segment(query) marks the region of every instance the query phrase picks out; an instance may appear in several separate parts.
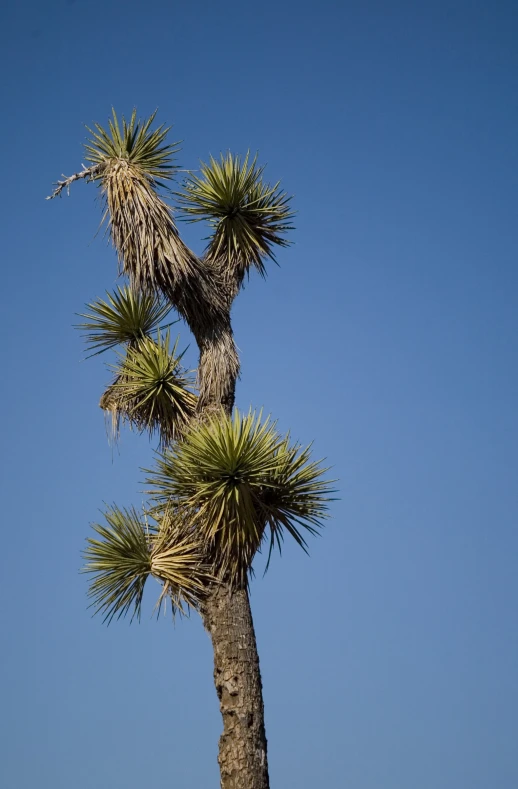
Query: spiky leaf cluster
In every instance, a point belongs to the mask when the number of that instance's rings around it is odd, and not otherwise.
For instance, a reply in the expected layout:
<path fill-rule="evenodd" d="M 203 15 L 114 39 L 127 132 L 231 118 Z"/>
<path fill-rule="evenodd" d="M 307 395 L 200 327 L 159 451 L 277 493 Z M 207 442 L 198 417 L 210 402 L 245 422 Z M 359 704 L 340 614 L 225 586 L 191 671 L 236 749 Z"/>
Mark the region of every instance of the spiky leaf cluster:
<path fill-rule="evenodd" d="M 289 245 L 284 234 L 292 228 L 291 220 L 293 213 L 289 206 L 289 197 L 280 189 L 279 182 L 272 186 L 263 180 L 264 167 L 257 166 L 257 157 L 250 159 L 248 152 L 243 161 L 239 156 L 228 153 L 218 161 L 211 157 L 209 164 L 201 163 L 201 174 L 188 177 L 181 192 L 177 196 L 185 219 L 192 222 L 206 220 L 213 229 L 208 251 L 209 256 L 221 260 L 240 277 L 249 272 L 250 266 L 255 266 L 261 274 L 265 274 L 264 259 L 269 258 L 275 260 L 274 247 Z"/>
<path fill-rule="evenodd" d="M 144 588 L 147 580 L 151 575 L 162 583 L 162 591 L 157 604 L 158 608 L 166 598 L 171 600 L 173 613 L 184 613 L 184 606 L 198 606 L 212 577 L 204 560 L 202 545 L 186 526 L 186 521 L 181 512 L 166 511 L 159 520 L 151 521 L 139 513 L 135 508 L 123 509 L 113 506 L 104 512 L 105 524 L 92 524 L 96 536 L 88 538 L 84 555 L 86 562 L 83 572 L 92 574 L 89 592 L 96 613 L 101 613 L 108 622 L 132 612 L 132 618 L 140 619 Z"/>
<path fill-rule="evenodd" d="M 321 464 L 310 461 L 310 447 L 302 448 L 279 434 L 275 423 L 251 413 L 243 417 L 236 411 L 233 417 L 220 414 L 191 428 L 184 440 L 158 456 L 156 468 L 146 481 L 152 486 L 150 492 L 158 506 L 168 507 L 170 501 L 176 501 L 192 512 L 193 520 L 202 539 L 211 545 L 215 562 L 221 573 L 237 582 L 243 582 L 264 539 L 270 538 L 270 553 L 275 544 L 280 548 L 285 533 L 291 535 L 301 547 L 306 548 L 304 533 L 314 533 L 321 525 L 326 513 L 330 483 L 324 480 Z"/>
<path fill-rule="evenodd" d="M 128 123 L 123 115 L 121 125 L 113 108 L 112 117 L 108 122 L 108 131 L 99 124 L 94 123 L 94 130 L 87 128 L 92 138 L 85 144 L 86 158 L 91 164 L 104 166 L 111 160 L 120 159 L 140 168 L 149 180 L 155 183 L 163 179 L 171 179 L 176 168 L 173 164 L 173 158 L 180 148 L 178 142 L 170 144 L 166 143 L 166 138 L 171 127 L 166 128 L 164 124 L 153 130 L 151 128 L 156 116 L 156 110 L 145 122 L 137 118 L 137 112 L 135 108 Z"/>
<path fill-rule="evenodd" d="M 107 130 L 97 123 L 90 132 L 91 138 L 85 146 L 88 161 L 96 168 L 93 178 L 99 181 L 106 207 L 103 220 L 107 219 L 109 232 L 118 255 L 121 272 L 127 275 L 134 290 L 151 291 L 159 290 L 170 295 L 183 283 L 186 287 L 198 268 L 196 259 L 179 237 L 170 208 L 157 191 L 162 179 L 170 179 L 174 168 L 170 161 L 178 148 L 177 144 L 167 145 L 164 140 L 169 130 L 161 126 L 153 131 L 151 127 L 156 113 L 144 122 L 138 121 L 134 110 L 129 124 L 122 118 L 122 128 L 113 110 L 113 119 L 109 121 Z"/>
<path fill-rule="evenodd" d="M 118 287 L 114 293 L 106 293 L 106 300 L 100 298 L 87 305 L 88 312 L 79 315 L 86 320 L 75 327 L 82 331 L 88 349 L 92 356 L 120 345 L 136 346 L 138 342 L 159 328 L 171 309 L 171 305 L 153 293 L 135 293 L 129 286 Z"/>
<path fill-rule="evenodd" d="M 115 379 L 101 399 L 101 407 L 111 414 L 116 434 L 122 420 L 140 432 L 147 431 L 151 436 L 158 433 L 162 447 L 168 445 L 183 433 L 196 408 L 197 398 L 192 390 L 193 380 L 184 370 L 181 364 L 183 353 L 177 353 L 178 337 L 171 350 L 169 330 L 164 334 L 159 331 L 156 340 L 146 336 L 134 346 L 129 346 L 124 354 L 120 354 L 120 362 L 112 367 Z"/>

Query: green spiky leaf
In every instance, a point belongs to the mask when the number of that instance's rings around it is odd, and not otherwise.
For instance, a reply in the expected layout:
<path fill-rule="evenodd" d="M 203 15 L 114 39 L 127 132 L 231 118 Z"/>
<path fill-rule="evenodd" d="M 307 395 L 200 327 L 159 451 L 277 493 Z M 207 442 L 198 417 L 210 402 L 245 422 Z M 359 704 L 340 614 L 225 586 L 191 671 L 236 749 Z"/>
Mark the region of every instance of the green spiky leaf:
<path fill-rule="evenodd" d="M 197 398 L 192 389 L 193 381 L 180 364 L 184 353 L 178 353 L 178 337 L 171 350 L 169 329 L 164 335 L 159 331 L 156 340 L 146 337 L 133 347 L 129 346 L 125 354 L 120 354 L 120 362 L 112 367 L 115 374 L 115 379 L 101 399 L 101 407 L 112 414 L 116 433 L 121 419 L 140 432 L 148 431 L 151 436 L 157 432 L 160 436 L 160 443 L 165 446 L 170 443 L 184 431 L 196 408 Z"/>
<path fill-rule="evenodd" d="M 89 596 L 93 598 L 93 602 L 96 612 L 104 615 L 104 621 L 110 622 L 115 616 L 120 617 L 132 611 L 131 619 L 140 619 L 142 599 L 146 581 L 151 573 L 151 559 L 150 540 L 144 524 L 134 508 L 128 510 L 112 507 L 105 512 L 106 525 L 92 524 L 97 537 L 88 538 L 84 556 L 86 560 L 84 571 L 94 576 L 89 589 Z"/>
<path fill-rule="evenodd" d="M 270 550 L 276 545 L 280 548 L 284 534 L 289 533 L 304 550 L 306 546 L 304 533 L 313 533 L 321 527 L 329 501 L 330 483 L 324 480 L 321 464 L 310 461 L 310 446 L 304 449 L 279 434 L 275 423 L 251 413 L 243 417 L 236 411 L 232 418 L 222 414 L 192 428 L 182 441 L 158 456 L 156 467 L 147 480 L 152 487 L 150 493 L 159 506 L 167 506 L 171 500 L 180 502 L 195 513 L 195 521 L 200 534 L 214 548 L 217 564 L 234 579 L 241 583 L 250 567 L 254 556 L 264 539 L 270 538 Z"/>
<path fill-rule="evenodd" d="M 251 160 L 248 152 L 243 161 L 239 156 L 229 153 L 218 161 L 211 157 L 209 164 L 201 163 L 201 176 L 191 174 L 187 179 L 182 191 L 177 194 L 183 217 L 192 222 L 206 220 L 213 229 L 208 251 L 211 256 L 224 259 L 229 267 L 236 270 L 241 277 L 254 265 L 261 274 L 265 274 L 264 259 L 269 258 L 275 260 L 274 246 L 288 246 L 285 233 L 293 228 L 291 221 L 294 213 L 289 206 L 290 199 L 277 183 L 272 186 L 263 180 L 264 167 L 257 166 L 257 156 Z"/>
<path fill-rule="evenodd" d="M 107 300 L 100 298 L 86 305 L 89 312 L 78 315 L 86 320 L 75 327 L 82 331 L 91 357 L 116 346 L 127 344 L 134 345 L 157 329 L 171 310 L 171 305 L 152 293 L 134 292 L 129 286 L 119 287 L 112 293 L 107 292 Z"/>
<path fill-rule="evenodd" d="M 197 607 L 209 583 L 213 580 L 204 560 L 203 547 L 193 534 L 185 514 L 178 511 L 167 511 L 157 521 L 150 521 L 134 508 L 122 509 L 112 506 L 104 513 L 106 525 L 94 524 L 93 528 L 96 536 L 88 538 L 84 556 L 86 563 L 82 571 L 92 575 L 89 592 L 95 612 L 102 614 L 108 623 L 115 617 L 119 618 L 131 612 L 131 618 L 140 619 L 144 588 L 147 580 L 151 575 L 162 583 L 162 590 L 157 604 L 159 608 L 166 597 L 171 601 L 173 613 L 184 611 L 183 605 Z"/>
<path fill-rule="evenodd" d="M 172 163 L 173 157 L 179 150 L 179 142 L 169 144 L 165 142 L 171 127 L 167 127 L 163 124 L 152 131 L 151 127 L 156 116 L 156 111 L 145 121 L 137 120 L 137 112 L 135 108 L 128 123 L 123 115 L 121 125 L 113 108 L 112 119 L 108 121 L 108 130 L 95 122 L 93 130 L 87 126 L 91 139 L 85 144 L 86 160 L 93 165 L 105 164 L 113 159 L 122 159 L 140 168 L 150 180 L 172 178 L 175 167 Z"/>

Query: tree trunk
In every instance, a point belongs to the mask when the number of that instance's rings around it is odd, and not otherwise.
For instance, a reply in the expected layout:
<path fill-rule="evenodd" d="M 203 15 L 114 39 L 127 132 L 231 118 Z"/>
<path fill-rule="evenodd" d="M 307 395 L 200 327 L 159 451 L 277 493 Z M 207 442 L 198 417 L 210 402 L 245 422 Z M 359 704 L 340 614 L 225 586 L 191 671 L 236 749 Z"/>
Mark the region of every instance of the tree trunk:
<path fill-rule="evenodd" d="M 214 679 L 223 719 L 223 731 L 219 743 L 219 761 L 221 780 L 221 789 L 268 789 L 269 785 L 263 699 L 259 660 L 253 623 L 247 589 L 230 589 L 225 586 L 219 586 L 204 603 L 202 615 L 205 626 L 211 637 L 214 651 Z"/>
<path fill-rule="evenodd" d="M 214 679 L 223 719 L 223 732 L 220 739 L 218 760 L 220 768 L 221 789 L 269 789 L 267 749 L 259 658 L 247 589 L 238 589 L 222 583 L 212 588 L 205 599 L 201 613 L 205 627 L 212 640 L 214 655 Z M 184 310 L 184 314 L 195 337 L 200 351 L 198 374 L 199 392 L 198 414 L 202 417 L 222 408 L 228 414 L 232 414 L 236 382 L 239 372 L 239 360 L 233 338 L 230 316 L 230 306 L 239 288 L 237 283 L 231 289 L 227 282 L 226 309 L 200 311 L 199 306 L 190 304 Z"/>
<path fill-rule="evenodd" d="M 198 372 L 199 399 L 198 412 L 205 415 L 222 408 L 228 414 L 232 413 L 234 402 L 236 381 L 239 373 L 239 360 L 233 337 L 229 316 L 226 321 L 219 321 L 216 326 L 210 327 L 204 325 L 192 327 L 200 353 Z"/>

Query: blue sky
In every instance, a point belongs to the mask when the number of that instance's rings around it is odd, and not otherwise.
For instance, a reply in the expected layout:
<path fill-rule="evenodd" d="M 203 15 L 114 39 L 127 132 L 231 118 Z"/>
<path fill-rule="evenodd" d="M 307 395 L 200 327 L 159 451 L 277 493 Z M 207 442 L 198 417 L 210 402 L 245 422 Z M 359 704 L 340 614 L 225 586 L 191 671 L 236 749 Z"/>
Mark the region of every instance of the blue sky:
<path fill-rule="evenodd" d="M 108 378 L 100 359 L 85 361 L 73 314 L 116 282 L 115 254 L 96 233 L 101 214 L 93 186 L 75 184 L 70 198 L 45 203 L 52 181 L 81 167 L 84 123 L 105 122 L 112 106 L 129 115 L 133 106 L 174 125 L 173 138 L 184 140 L 180 164 L 191 169 L 211 152 L 258 150 L 271 180 L 281 178 L 298 211 L 293 247 L 282 251 L 266 282 L 254 276 L 235 306 L 234 321 L 243 366 L 237 404 L 262 406 L 303 443 L 315 439 L 315 454 L 326 455 L 340 481 L 341 495 L 323 537 L 312 542 L 310 559 L 292 546 L 253 584 L 252 597 L 264 682 L 272 787 L 382 789 L 514 789 L 518 784 L 517 471 L 517 361 L 518 7 L 512 2 L 286 2 L 240 3 L 35 0 L 4 5 L 0 27 L 3 93 L 1 214 L 3 219 L 2 318 L 3 507 L 0 785 L 6 789 L 120 789 L 154 784 L 189 789 L 218 786 L 216 755 L 220 728 L 209 641 L 197 617 L 177 624 L 150 619 L 157 588 L 150 587 L 142 624 L 117 623 L 107 628 L 86 609 L 86 580 L 78 573 L 85 537 L 103 502 L 140 503 L 143 466 L 152 453 L 145 439 L 124 433 L 117 452 L 109 447 L 98 399 Z M 201 252 L 202 231 L 188 226 L 184 237 Z"/>

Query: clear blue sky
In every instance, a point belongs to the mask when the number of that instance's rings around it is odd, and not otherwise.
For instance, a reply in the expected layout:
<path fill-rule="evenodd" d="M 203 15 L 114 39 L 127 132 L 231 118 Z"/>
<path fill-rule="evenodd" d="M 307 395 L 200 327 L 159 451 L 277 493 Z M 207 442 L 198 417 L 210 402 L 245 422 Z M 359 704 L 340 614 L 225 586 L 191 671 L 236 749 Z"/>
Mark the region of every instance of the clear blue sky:
<path fill-rule="evenodd" d="M 253 583 L 252 595 L 264 680 L 272 789 L 515 789 L 518 785 L 517 405 L 518 7 L 514 2 L 445 1 L 243 2 L 34 0 L 4 4 L 0 25 L 2 69 L 2 445 L 3 518 L 0 785 L 3 789 L 124 789 L 155 785 L 186 789 L 209 789 L 218 785 L 216 754 L 220 726 L 209 641 L 197 617 L 177 624 L 149 619 L 158 587 L 150 588 L 143 623 L 104 626 L 86 610 L 86 579 L 78 573 L 84 540 L 102 502 L 139 503 L 142 472 L 152 453 L 145 439 L 124 433 L 118 454 L 109 448 L 98 400 L 107 377 L 100 360 L 85 361 L 73 314 L 117 281 L 114 253 L 95 233 L 101 216 L 93 185 L 76 184 L 70 198 L 45 203 L 52 181 L 81 167 L 84 123 L 105 122 L 113 105 L 121 112 L 159 110 L 159 120 L 174 123 L 174 138 L 185 140 L 180 162 L 190 168 L 211 152 L 258 150 L 269 174 L 294 194 L 298 216 L 293 248 L 282 251 L 266 282 L 254 277 L 235 306 L 235 328 L 244 366 L 237 404 L 263 406 L 301 441 L 315 440 L 315 454 L 327 456 L 341 480 L 341 497 L 323 537 L 312 542 L 310 559 L 292 547 Z M 187 228 L 186 239 L 200 252 L 203 232 Z"/>

